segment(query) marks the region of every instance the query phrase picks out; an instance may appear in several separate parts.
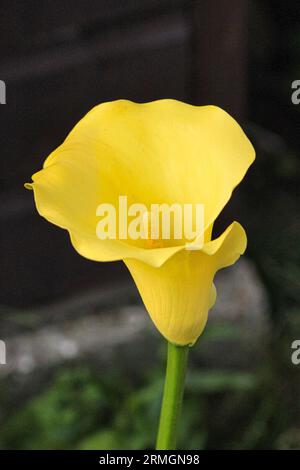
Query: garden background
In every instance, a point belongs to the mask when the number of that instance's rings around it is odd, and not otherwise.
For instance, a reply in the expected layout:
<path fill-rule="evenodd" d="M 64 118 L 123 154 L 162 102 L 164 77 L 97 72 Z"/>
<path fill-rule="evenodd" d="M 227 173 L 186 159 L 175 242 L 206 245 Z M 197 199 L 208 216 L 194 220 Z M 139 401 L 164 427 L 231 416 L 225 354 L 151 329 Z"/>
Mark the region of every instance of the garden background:
<path fill-rule="evenodd" d="M 300 337 L 300 220 L 299 216 L 300 138 L 300 107 L 291 103 L 292 82 L 300 78 L 300 6 L 298 0 L 201 0 L 118 0 L 28 1 L 0 0 L 0 79 L 6 82 L 7 103 L 0 106 L 1 171 L 0 176 L 0 338 L 7 344 L 7 365 L 0 365 L 0 449 L 153 449 L 163 383 L 165 346 L 147 316 L 129 275 L 122 263 L 94 263 L 77 256 L 65 233 L 37 216 L 31 193 L 24 191 L 23 185 L 80 118 L 95 104 L 119 98 L 146 101 L 168 97 L 196 104 L 215 104 L 224 108 L 240 122 L 256 147 L 257 160 L 213 229 L 216 235 L 234 219 L 246 227 L 249 243 L 246 256 L 235 266 L 219 274 L 217 279 L 218 301 L 211 313 L 206 331 L 194 348 L 187 383 L 178 448 L 195 449 L 223 449 L 300 448 L 300 365 L 293 365 L 291 343 Z"/>

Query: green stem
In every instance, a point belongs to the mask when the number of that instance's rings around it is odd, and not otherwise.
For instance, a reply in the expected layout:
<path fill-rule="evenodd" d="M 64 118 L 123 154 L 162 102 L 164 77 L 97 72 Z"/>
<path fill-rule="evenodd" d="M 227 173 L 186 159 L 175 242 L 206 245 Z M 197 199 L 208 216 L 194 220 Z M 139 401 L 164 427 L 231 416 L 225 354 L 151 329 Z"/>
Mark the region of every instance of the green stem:
<path fill-rule="evenodd" d="M 168 342 L 167 366 L 160 420 L 157 439 L 156 448 L 158 450 L 175 450 L 176 446 L 177 431 L 180 417 L 185 381 L 185 377 L 189 346 L 177 346 Z"/>

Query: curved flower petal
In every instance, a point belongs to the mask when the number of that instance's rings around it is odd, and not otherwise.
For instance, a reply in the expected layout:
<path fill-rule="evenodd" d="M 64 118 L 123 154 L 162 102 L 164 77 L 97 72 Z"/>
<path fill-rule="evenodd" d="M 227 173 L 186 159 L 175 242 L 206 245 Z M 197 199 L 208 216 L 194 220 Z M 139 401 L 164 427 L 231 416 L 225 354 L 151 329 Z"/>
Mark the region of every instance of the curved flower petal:
<path fill-rule="evenodd" d="M 68 230 L 75 249 L 83 256 L 98 261 L 108 261 L 130 258 L 142 261 L 152 266 L 161 266 L 171 257 L 184 249 L 184 244 L 175 246 L 172 242 L 163 248 L 148 249 L 130 240 L 99 240 L 96 236 L 95 229 L 97 222 L 96 209 L 100 203 L 110 203 L 116 206 L 119 195 L 127 195 L 129 204 L 137 202 L 149 206 L 156 203 L 183 203 L 204 204 L 205 212 L 205 230 L 210 226 L 229 199 L 234 188 L 241 180 L 254 158 L 253 147 L 235 120 L 224 111 L 214 106 L 196 107 L 172 100 L 163 100 L 142 104 L 121 100 L 96 106 L 73 129 L 63 144 L 48 157 L 42 170 L 33 176 L 33 183 L 27 186 L 34 190 L 36 203 L 39 213 L 53 223 Z"/>
<path fill-rule="evenodd" d="M 217 292 L 216 287 L 214 283 L 213 282 L 211 287 L 210 294 L 209 306 L 208 310 L 210 310 L 215 304 L 217 297 Z"/>
<path fill-rule="evenodd" d="M 168 341 L 180 345 L 193 344 L 203 331 L 207 320 L 208 311 L 214 303 L 216 296 L 213 279 L 217 270 L 234 263 L 246 248 L 246 234 L 240 224 L 234 222 L 220 237 L 204 245 L 203 249 L 199 251 L 190 251 L 184 250 L 174 255 L 159 268 L 155 268 L 135 259 L 125 261 L 144 302 L 145 306 L 157 328 Z"/>
<path fill-rule="evenodd" d="M 58 154 L 61 156 L 63 151 L 64 159 L 60 158 L 58 163 L 54 160 L 50 165 L 47 160 L 44 169 L 38 172 L 32 176 L 33 182 L 25 185 L 27 189 L 33 189 L 37 209 L 39 214 L 54 224 L 69 231 L 72 244 L 79 254 L 94 261 L 113 261 L 131 257 L 136 258 L 155 266 L 162 264 L 172 255 L 183 248 L 179 246 L 151 249 L 145 249 L 121 240 L 100 240 L 96 235 L 96 227 L 98 220 L 96 214 L 96 209 L 99 204 L 98 188 L 102 178 L 97 179 L 98 175 L 96 158 L 87 157 L 84 166 L 78 161 L 76 165 L 77 149 L 72 150 L 66 147 L 61 147 L 50 156 L 52 158 Z M 112 196 L 107 193 L 106 201 L 112 201 Z M 117 205 L 117 197 L 113 204 Z"/>

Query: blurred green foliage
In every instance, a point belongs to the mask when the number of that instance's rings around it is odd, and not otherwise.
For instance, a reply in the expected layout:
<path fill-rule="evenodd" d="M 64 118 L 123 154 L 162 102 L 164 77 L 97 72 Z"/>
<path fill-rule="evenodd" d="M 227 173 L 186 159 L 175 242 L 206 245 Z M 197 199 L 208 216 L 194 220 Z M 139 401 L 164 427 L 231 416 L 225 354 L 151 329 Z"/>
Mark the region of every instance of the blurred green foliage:
<path fill-rule="evenodd" d="M 100 372 L 95 365 L 74 365 L 57 371 L 51 381 L 45 385 L 44 389 L 16 408 L 14 400 L 9 407 L 9 397 L 3 396 L 5 388 L 2 384 L 2 405 L 7 400 L 7 408 L 2 417 L 0 432 L 0 448 L 8 449 L 154 449 L 163 384 L 164 362 L 162 357 L 157 362 L 156 366 L 134 379 L 127 374 L 126 367 L 119 366 Z M 178 447 L 186 449 L 233 449 L 300 448 L 299 429 L 294 421 L 296 409 L 291 408 L 294 386 L 293 379 L 293 365 L 287 368 L 280 347 L 276 350 L 279 360 L 267 354 L 251 371 L 210 369 L 201 366 L 201 352 L 196 346 L 190 356 L 195 359 L 189 368 Z M 222 338 L 220 327 L 209 328 L 203 340 L 207 342 Z M 237 330 L 226 325 L 223 338 L 230 343 L 236 336 Z"/>

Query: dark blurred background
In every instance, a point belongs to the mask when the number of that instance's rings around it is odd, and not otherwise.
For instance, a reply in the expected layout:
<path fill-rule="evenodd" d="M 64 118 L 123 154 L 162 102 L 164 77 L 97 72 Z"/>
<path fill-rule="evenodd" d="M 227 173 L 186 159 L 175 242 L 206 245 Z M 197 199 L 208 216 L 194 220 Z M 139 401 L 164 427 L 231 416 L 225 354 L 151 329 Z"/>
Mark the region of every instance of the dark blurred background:
<path fill-rule="evenodd" d="M 118 0 L 28 1 L 0 0 L 0 79 L 6 82 L 6 105 L 0 105 L 1 152 L 0 191 L 0 338 L 7 343 L 7 366 L 0 366 L 0 417 L 3 424 L 0 431 L 0 448 L 153 448 L 163 375 L 163 344 L 147 318 L 123 263 L 94 263 L 82 258 L 73 250 L 66 233 L 37 216 L 32 197 L 23 187 L 51 151 L 59 145 L 77 121 L 92 107 L 100 102 L 123 98 L 140 102 L 169 97 L 200 105 L 216 104 L 228 111 L 241 123 L 257 150 L 257 160 L 216 224 L 215 234 L 236 218 L 247 230 L 249 242 L 247 257 L 218 280 L 219 300 L 205 334 L 196 347 L 189 377 L 181 440 L 181 447 L 189 448 L 300 448 L 300 367 L 291 363 L 291 342 L 300 338 L 300 249 L 299 245 L 300 107 L 292 103 L 292 82 L 300 78 L 300 6 L 298 0 L 171 0 Z"/>

